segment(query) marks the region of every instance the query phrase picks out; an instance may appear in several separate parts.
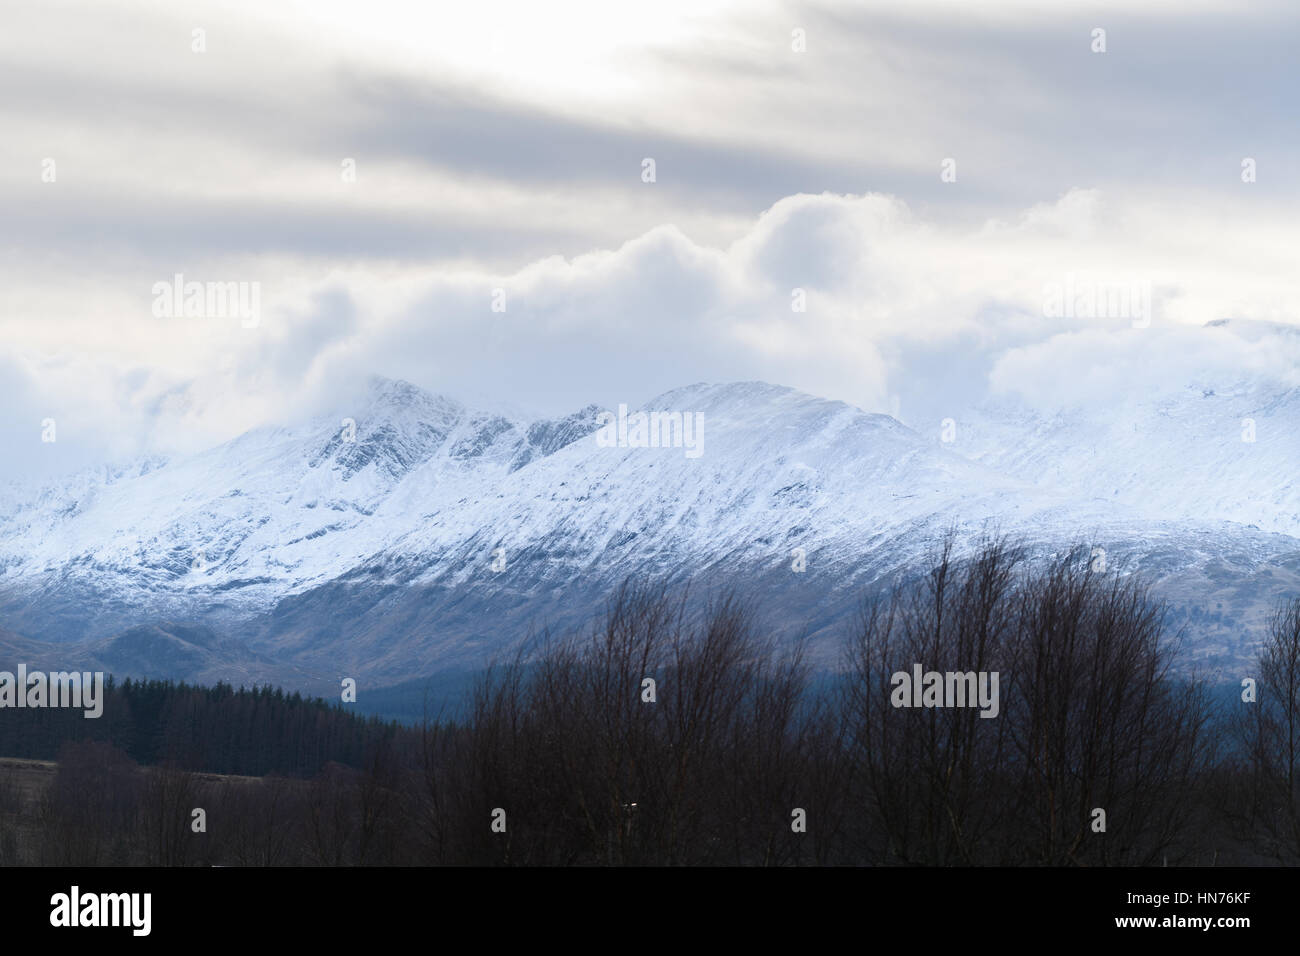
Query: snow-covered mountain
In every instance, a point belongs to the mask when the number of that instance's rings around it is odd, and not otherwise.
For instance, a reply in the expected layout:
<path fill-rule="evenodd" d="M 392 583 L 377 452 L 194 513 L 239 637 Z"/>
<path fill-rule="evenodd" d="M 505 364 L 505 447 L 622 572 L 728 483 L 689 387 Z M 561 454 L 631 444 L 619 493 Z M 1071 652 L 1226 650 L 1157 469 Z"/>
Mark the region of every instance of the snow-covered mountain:
<path fill-rule="evenodd" d="M 843 626 L 865 591 L 919 568 L 944 531 L 996 529 L 1024 536 L 1044 552 L 1079 543 L 1106 549 L 1108 563 L 1149 575 L 1175 604 L 1174 620 L 1189 624 L 1194 655 L 1226 664 L 1244 658 L 1272 601 L 1300 583 L 1300 490 L 1293 479 L 1300 391 L 1190 388 L 1187 394 L 1136 408 L 1123 422 L 1077 412 L 1046 418 L 1010 404 L 975 409 L 949 442 L 844 404 L 761 383 L 688 386 L 650 401 L 644 411 L 680 413 L 695 424 L 696 450 L 605 441 L 596 405 L 559 419 L 534 421 L 478 412 L 405 383 L 376 378 L 362 406 L 292 427 L 262 428 L 190 458 L 144 460 L 0 496 L 0 629 L 0 654 L 80 655 L 124 672 L 283 682 L 329 693 L 341 674 L 389 684 L 451 667 L 474 667 L 544 626 L 564 628 L 585 622 L 623 578 L 676 576 L 702 595 L 733 586 L 760 602 L 767 620 L 791 633 L 806 632 L 826 662 L 836 653 Z M 1244 418 L 1255 420 L 1256 442 L 1240 440 Z"/>

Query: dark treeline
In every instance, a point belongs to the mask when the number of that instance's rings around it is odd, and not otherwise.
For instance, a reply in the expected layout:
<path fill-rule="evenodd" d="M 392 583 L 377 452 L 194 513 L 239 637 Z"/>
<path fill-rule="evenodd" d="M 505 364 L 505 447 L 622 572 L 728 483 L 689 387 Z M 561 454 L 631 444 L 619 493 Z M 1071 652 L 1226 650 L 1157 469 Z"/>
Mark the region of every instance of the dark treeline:
<path fill-rule="evenodd" d="M 66 742 L 105 741 L 134 761 L 145 764 L 167 763 L 186 769 L 222 774 L 261 775 L 274 772 L 298 776 L 312 776 L 331 761 L 356 766 L 364 765 L 366 754 L 380 741 L 396 732 L 396 725 L 356 716 L 339 705 L 269 687 L 236 690 L 223 682 L 209 688 L 168 681 L 105 680 L 102 715 L 88 720 L 79 708 L 13 708 L 0 713 L 0 756 L 55 761 Z"/>
<path fill-rule="evenodd" d="M 263 691 L 253 695 L 156 685 L 122 685 L 121 731 L 62 744 L 53 783 L 26 793 L 17 771 L 0 780 L 0 860 L 26 863 L 571 865 L 1207 865 L 1300 862 L 1300 598 L 1277 609 L 1253 669 L 1254 699 L 1215 702 L 1203 681 L 1173 667 L 1180 641 L 1164 629 L 1164 609 L 1137 578 L 1096 572 L 1082 550 L 1031 562 L 1007 540 L 985 541 L 960 562 L 949 540 L 926 575 L 866 604 L 848 639 L 843 667 L 829 683 L 804 660 L 801 645 L 767 634 L 741 601 L 725 597 L 698 614 L 662 587 L 626 585 L 593 631 L 551 641 L 488 670 L 455 721 L 430 717 L 418 728 L 362 720 L 333 707 Z M 929 671 L 998 675 L 996 706 L 906 706 L 893 674 Z M 252 767 L 257 779 L 206 775 L 233 770 Z M 201 808 L 206 828 L 191 826 Z"/>

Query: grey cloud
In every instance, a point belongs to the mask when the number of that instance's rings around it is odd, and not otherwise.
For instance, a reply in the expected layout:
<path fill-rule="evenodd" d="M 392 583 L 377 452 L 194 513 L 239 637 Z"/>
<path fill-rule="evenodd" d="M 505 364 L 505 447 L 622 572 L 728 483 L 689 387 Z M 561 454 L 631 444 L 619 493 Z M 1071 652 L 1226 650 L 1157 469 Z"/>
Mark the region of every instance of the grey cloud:
<path fill-rule="evenodd" d="M 581 251 L 589 245 L 586 234 L 562 226 L 516 223 L 504 230 L 499 222 L 459 218 L 431 219 L 425 214 L 338 204 L 178 197 L 165 199 L 143 194 L 111 196 L 64 187 L 52 197 L 20 196 L 6 199 L 0 249 L 9 244 L 15 253 L 40 247 L 73 257 L 94 257 L 106 250 L 127 250 L 165 272 L 200 257 L 281 253 L 326 259 L 430 260 L 472 256 L 489 261 L 516 263 L 554 253 L 557 245 Z"/>
<path fill-rule="evenodd" d="M 463 94 L 454 90 L 393 80 L 366 84 L 357 91 L 371 114 L 353 132 L 352 139 L 389 158 L 416 159 L 434 168 L 538 184 L 626 184 L 631 190 L 648 188 L 640 179 L 642 158 L 653 157 L 657 165 L 656 190 L 705 202 L 715 207 L 752 214 L 795 192 L 860 192 L 872 190 L 905 192 L 920 179 L 877 162 L 844 163 L 793 147 L 782 152 L 745 145 L 707 143 L 645 127 L 627 127 L 620 118 L 594 115 L 581 120 Z"/>

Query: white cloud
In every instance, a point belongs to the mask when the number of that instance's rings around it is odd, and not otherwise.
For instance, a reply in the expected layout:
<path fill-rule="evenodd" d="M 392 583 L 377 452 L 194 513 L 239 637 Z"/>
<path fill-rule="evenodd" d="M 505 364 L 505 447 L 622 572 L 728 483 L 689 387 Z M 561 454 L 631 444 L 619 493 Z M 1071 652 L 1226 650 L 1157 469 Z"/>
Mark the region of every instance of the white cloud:
<path fill-rule="evenodd" d="M 28 362 L 48 399 L 61 391 L 67 415 L 132 435 L 122 446 L 193 444 L 231 436 L 260 420 L 275 421 L 320 407 L 371 373 L 400 377 L 457 397 L 511 402 L 552 414 L 591 402 L 639 401 L 688 382 L 763 379 L 912 419 L 978 402 L 991 388 L 1046 405 L 1148 392 L 1154 385 L 1257 375 L 1281 380 L 1293 371 L 1295 353 L 1240 337 L 1239 327 L 1200 329 L 1210 319 L 1297 320 L 1279 304 L 1300 301 L 1300 278 L 1283 268 L 1288 243 L 1269 249 L 1267 238 L 1286 234 L 1290 226 L 1262 211 L 1217 235 L 1207 221 L 1197 228 L 1160 208 L 1112 200 L 1098 191 L 1077 191 L 1004 222 L 969 227 L 925 220 L 893 196 L 789 196 L 758 217 L 740 239 L 722 248 L 696 242 L 674 226 L 657 227 L 615 249 L 539 260 L 515 272 L 496 274 L 471 267 L 398 270 L 384 277 L 368 269 L 336 270 L 315 284 L 301 275 L 265 300 L 263 324 L 252 330 L 214 320 L 158 320 L 140 310 L 74 334 L 75 318 L 60 333 L 58 358 Z M 1066 318 L 1045 316 L 1045 286 L 1071 275 L 1151 282 L 1151 328 L 1135 328 L 1128 317 Z M 792 309 L 796 289 L 804 290 L 806 312 Z M 504 291 L 505 312 L 492 311 L 496 289 Z"/>
<path fill-rule="evenodd" d="M 7 468 L 55 457 L 25 445 L 31 416 L 54 407 L 83 457 L 212 442 L 254 425 L 321 408 L 370 372 L 399 376 L 436 390 L 561 413 L 588 402 L 635 401 L 690 381 L 762 378 L 912 419 L 979 400 L 990 385 L 1043 402 L 1072 401 L 1093 386 L 1119 393 L 1153 374 L 1162 380 L 1248 368 L 1283 376 L 1269 348 L 1168 331 L 1226 317 L 1297 323 L 1295 179 L 1281 174 L 1297 144 L 1285 91 L 1294 87 L 1294 60 L 1284 55 L 1294 8 L 1270 3 L 1244 18 L 1230 2 L 1146 5 L 1005 3 L 992 10 L 938 0 L 907 4 L 672 3 L 623 11 L 581 0 L 545 11 L 494 0 L 434 17 L 403 3 L 197 3 L 180 10 L 132 0 L 18 5 L 0 36 L 0 206 L 0 340 L 16 443 Z M 149 314 L 149 288 L 177 272 L 202 281 L 261 281 L 263 323 L 252 331 L 222 322 L 160 321 Z M 1144 340 L 1124 321 L 1048 318 L 1044 288 L 1071 275 L 1150 283 L 1153 317 Z M 1093 15 L 1106 17 L 1112 47 L 1096 57 L 1086 43 Z M 1242 184 L 1237 165 L 1245 154 L 1259 159 L 1259 182 Z M 58 156 L 58 184 L 38 180 L 44 156 Z M 658 182 L 640 182 L 642 157 L 657 157 Z M 357 183 L 339 181 L 342 157 L 358 159 Z M 208 53 L 190 51 L 192 27 L 208 29 Z M 941 183 L 938 163 L 956 157 L 958 182 Z M 790 50 L 792 27 L 808 29 L 807 52 Z M 507 312 L 490 311 L 494 288 L 506 290 Z M 805 292 L 807 311 L 791 311 L 793 290 Z"/>
<path fill-rule="evenodd" d="M 1192 387 L 1209 387 L 1223 391 L 1251 388 L 1261 382 L 1283 387 L 1300 387 L 1300 326 L 1272 327 L 1231 322 L 1220 326 L 1202 327 L 1175 326 L 1147 329 L 1089 329 L 1056 335 L 1045 341 L 1009 350 L 997 360 L 989 379 L 994 394 L 1014 396 L 1031 406 L 1046 410 L 1070 407 L 1103 408 L 1168 397 Z"/>

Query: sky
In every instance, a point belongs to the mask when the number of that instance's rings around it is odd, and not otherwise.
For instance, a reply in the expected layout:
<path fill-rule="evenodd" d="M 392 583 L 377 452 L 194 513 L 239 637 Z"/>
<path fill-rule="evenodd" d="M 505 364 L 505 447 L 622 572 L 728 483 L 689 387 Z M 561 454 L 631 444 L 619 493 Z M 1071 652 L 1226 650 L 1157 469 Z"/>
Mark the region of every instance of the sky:
<path fill-rule="evenodd" d="M 334 409 L 372 374 L 401 378 L 474 405 L 560 415 L 589 404 L 638 404 L 681 384 L 761 379 L 892 415 L 920 429 L 995 397 L 1041 407 L 1134 400 L 1200 381 L 1250 377 L 1297 385 L 1300 337 L 1258 333 L 1300 323 L 1300 126 L 1295 122 L 1297 5 L 1283 2 L 1038 2 L 781 3 L 774 0 L 429 4 L 342 0 L 186 2 L 9 0 L 0 19 L 0 290 L 0 478 L 25 477 L 146 453 L 170 454 L 210 446 L 256 426 Z M 244 284 L 250 309 L 187 309 L 158 299 L 173 283 Z M 1080 291 L 1133 290 L 1131 301 L 1093 310 L 1052 306 Z"/>

